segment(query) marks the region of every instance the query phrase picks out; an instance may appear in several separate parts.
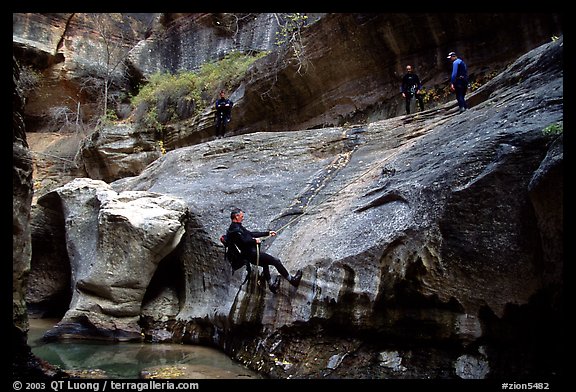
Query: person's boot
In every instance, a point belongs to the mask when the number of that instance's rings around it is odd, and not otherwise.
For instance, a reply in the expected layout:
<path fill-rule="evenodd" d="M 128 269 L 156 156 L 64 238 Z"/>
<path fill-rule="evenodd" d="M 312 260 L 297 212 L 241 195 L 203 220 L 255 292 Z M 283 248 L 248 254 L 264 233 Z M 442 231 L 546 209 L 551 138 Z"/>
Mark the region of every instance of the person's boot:
<path fill-rule="evenodd" d="M 289 283 L 295 287 L 298 287 L 302 277 L 302 270 L 298 270 L 295 275 L 292 276 L 289 281 L 291 282 Z"/>
<path fill-rule="evenodd" d="M 276 294 L 280 284 L 280 276 L 277 276 L 273 283 L 270 282 L 272 281 L 268 281 L 268 286 L 270 290 L 273 294 Z"/>

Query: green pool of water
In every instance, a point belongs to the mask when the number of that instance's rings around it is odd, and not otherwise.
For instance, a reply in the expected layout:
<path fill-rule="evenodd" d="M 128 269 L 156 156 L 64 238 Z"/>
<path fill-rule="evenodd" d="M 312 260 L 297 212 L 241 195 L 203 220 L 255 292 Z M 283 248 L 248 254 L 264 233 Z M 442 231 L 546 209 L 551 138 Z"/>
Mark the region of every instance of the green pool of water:
<path fill-rule="evenodd" d="M 92 373 L 109 379 L 136 379 L 141 378 L 141 371 L 152 372 L 172 368 L 177 370 L 173 374 L 185 374 L 189 377 L 198 378 L 220 379 L 241 378 L 260 378 L 257 374 L 231 359 L 223 353 L 215 349 L 206 347 L 176 344 L 141 343 L 86 341 L 73 340 L 69 341 L 47 342 L 42 341 L 42 335 L 55 324 L 58 320 L 36 319 L 31 319 L 28 337 L 28 343 L 35 355 L 65 370 L 82 371 L 96 371 Z"/>

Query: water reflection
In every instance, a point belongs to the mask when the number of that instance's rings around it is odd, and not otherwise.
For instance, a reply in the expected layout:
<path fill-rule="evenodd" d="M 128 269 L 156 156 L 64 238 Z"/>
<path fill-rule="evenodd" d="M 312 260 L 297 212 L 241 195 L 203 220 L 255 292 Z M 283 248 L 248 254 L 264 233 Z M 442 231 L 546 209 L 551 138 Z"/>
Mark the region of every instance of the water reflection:
<path fill-rule="evenodd" d="M 104 377 L 108 378 L 133 379 L 139 378 L 142 371 L 150 375 L 157 373 L 185 378 L 262 378 L 254 372 L 233 361 L 220 351 L 211 348 L 189 345 L 169 344 L 133 343 L 120 342 L 116 343 L 93 341 L 79 341 L 75 340 L 54 342 L 47 343 L 42 341 L 42 335 L 57 322 L 57 320 L 31 319 L 28 337 L 28 342 L 34 354 L 43 359 L 66 370 L 79 370 L 99 369 Z M 166 369 L 173 369 L 172 373 Z"/>

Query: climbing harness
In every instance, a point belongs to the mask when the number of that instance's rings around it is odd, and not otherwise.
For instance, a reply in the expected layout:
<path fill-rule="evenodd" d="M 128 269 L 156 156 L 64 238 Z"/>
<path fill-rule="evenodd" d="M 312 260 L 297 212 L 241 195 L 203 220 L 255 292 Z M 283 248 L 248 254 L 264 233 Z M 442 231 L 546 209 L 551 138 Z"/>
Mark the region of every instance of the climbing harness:
<path fill-rule="evenodd" d="M 254 287 L 256 287 L 257 286 L 259 282 L 258 278 L 259 270 L 260 248 L 260 244 L 256 242 L 256 272 L 254 282 Z M 240 288 L 247 282 L 249 278 L 251 273 L 250 262 L 247 262 L 247 271 L 246 276 L 242 283 L 241 282 Z M 263 237 L 258 237 L 262 240 L 263 240 L 270 237 L 271 236 L 267 236 Z"/>
<path fill-rule="evenodd" d="M 259 282 L 258 277 L 259 273 L 259 269 L 260 249 L 260 243 L 257 242 L 256 245 L 256 272 L 255 276 L 254 287 L 256 287 L 257 286 Z M 258 237 L 262 240 L 261 241 L 265 240 L 265 239 L 270 237 L 270 235 L 267 236 L 262 237 Z"/>

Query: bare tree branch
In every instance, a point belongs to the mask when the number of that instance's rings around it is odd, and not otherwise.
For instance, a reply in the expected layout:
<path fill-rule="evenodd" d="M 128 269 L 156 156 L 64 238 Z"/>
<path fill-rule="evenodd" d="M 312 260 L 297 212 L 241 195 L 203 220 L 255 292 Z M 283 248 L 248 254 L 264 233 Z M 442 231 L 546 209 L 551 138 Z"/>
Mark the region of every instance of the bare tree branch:
<path fill-rule="evenodd" d="M 125 40 L 124 34 L 121 29 L 111 29 L 109 14 L 96 13 L 91 15 L 92 16 L 96 27 L 96 31 L 100 36 L 104 51 L 104 55 L 99 64 L 95 68 L 95 73 L 101 80 L 100 84 L 96 80 L 87 78 L 85 85 L 94 87 L 102 90 L 102 94 L 103 116 L 106 117 L 108 110 L 108 104 L 111 98 L 110 93 L 111 88 L 114 83 L 122 84 L 124 77 L 123 70 L 119 70 L 120 66 L 124 66 L 129 53 L 129 48 L 122 45 Z M 114 31 L 118 32 L 115 38 Z"/>

